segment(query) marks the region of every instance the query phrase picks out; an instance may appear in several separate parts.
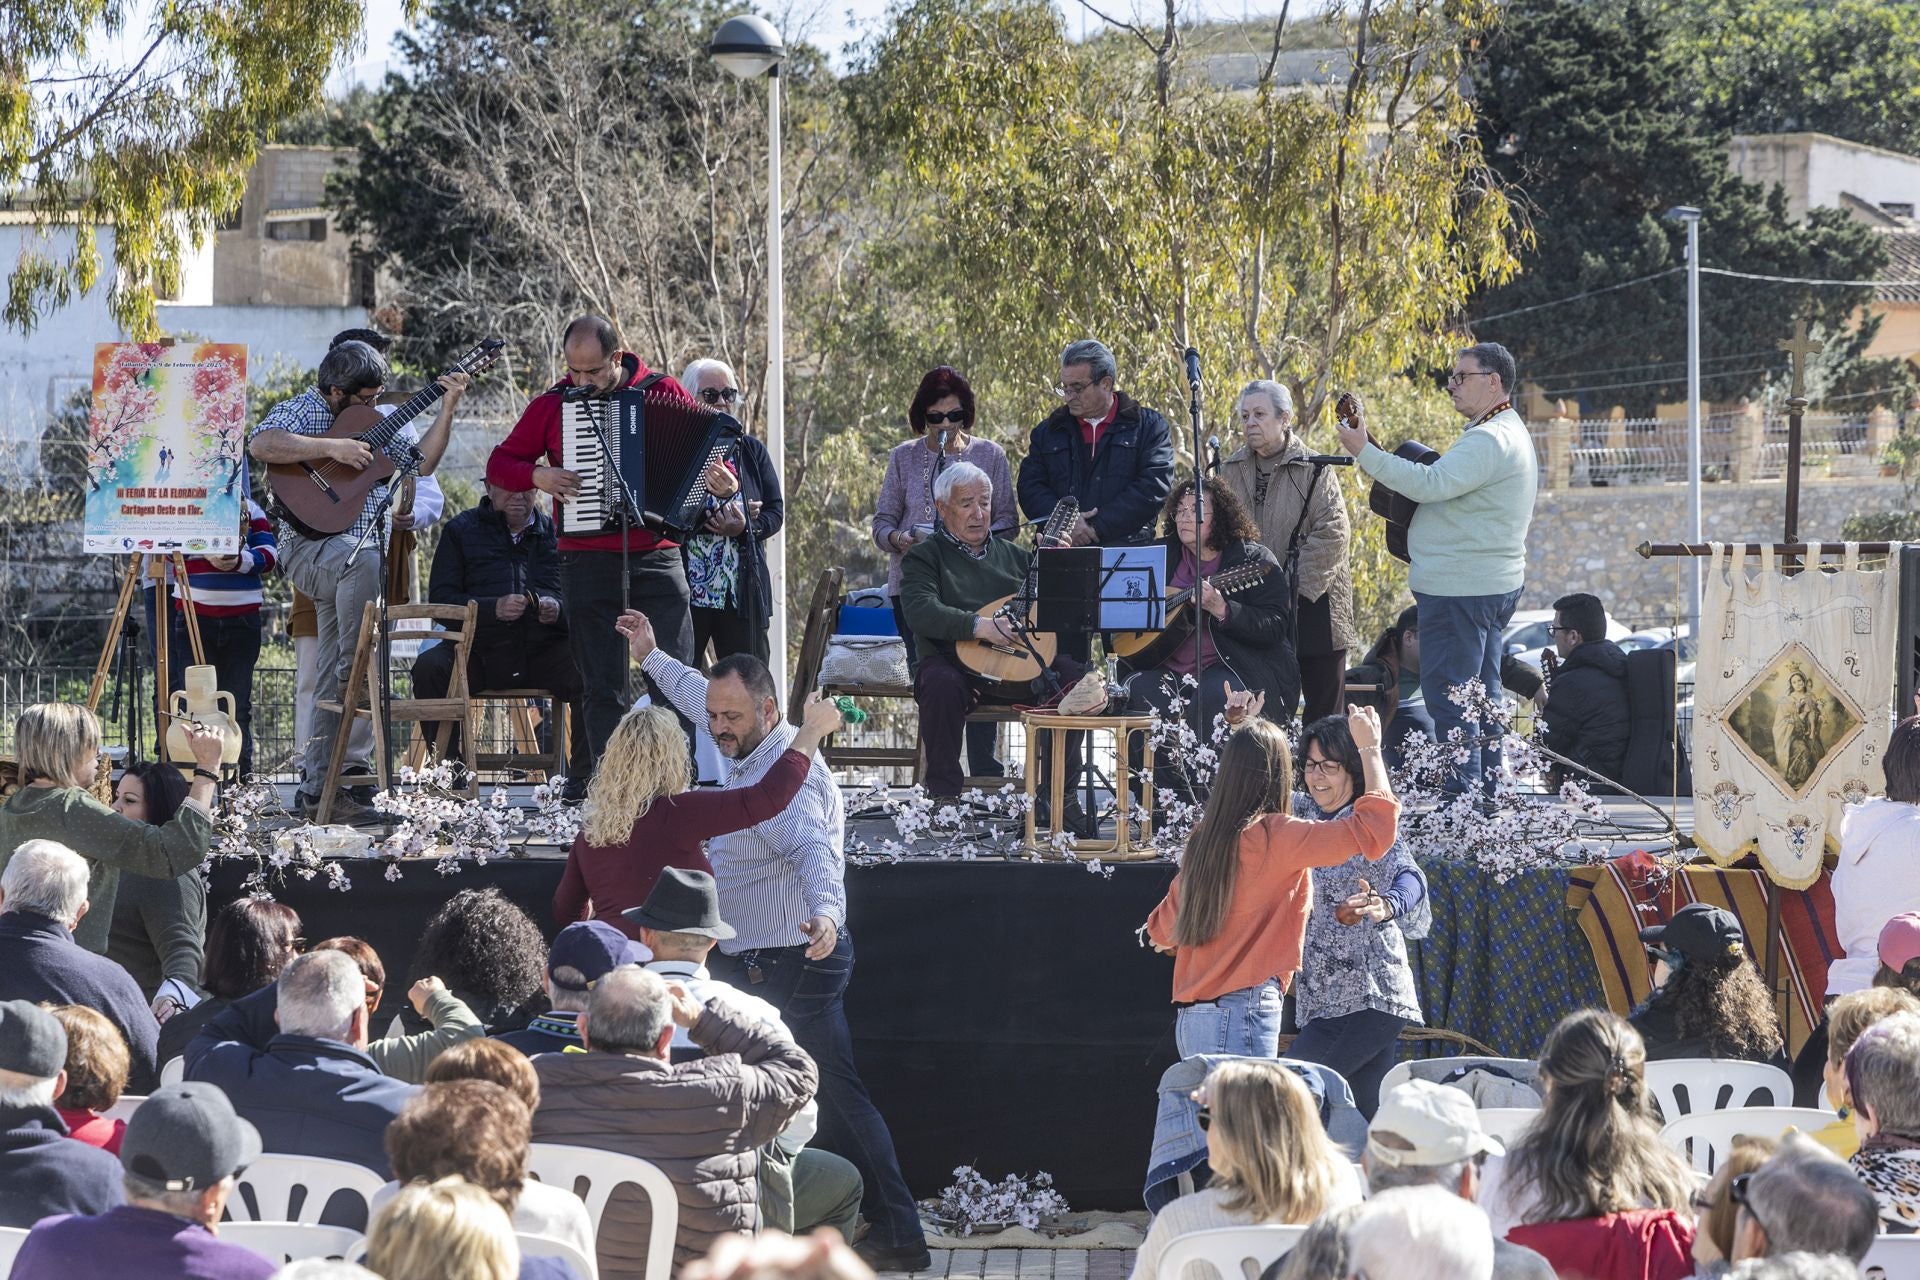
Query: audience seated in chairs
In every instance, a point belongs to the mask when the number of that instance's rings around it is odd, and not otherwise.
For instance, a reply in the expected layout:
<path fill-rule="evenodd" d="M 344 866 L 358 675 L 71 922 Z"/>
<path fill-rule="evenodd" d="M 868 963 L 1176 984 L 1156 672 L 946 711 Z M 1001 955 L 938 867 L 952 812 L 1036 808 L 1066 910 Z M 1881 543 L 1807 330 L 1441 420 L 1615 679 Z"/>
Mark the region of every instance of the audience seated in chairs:
<path fill-rule="evenodd" d="M 220 1089 L 201 1083 L 178 1083 L 160 1088 L 141 1105 L 129 1121 L 120 1157 L 127 1202 L 96 1216 L 58 1216 L 39 1222 L 23 1245 L 10 1274 L 18 1280 L 263 1280 L 277 1272 L 277 1263 L 218 1237 L 219 1223 L 238 1176 L 262 1151 L 260 1133 L 237 1114 Z"/>
<path fill-rule="evenodd" d="M 382 1135 L 413 1093 L 414 1087 L 382 1075 L 366 1052 L 368 1021 L 364 978 L 351 957 L 341 951 L 317 951 L 294 958 L 274 986 L 241 999 L 210 1021 L 185 1055 L 187 1079 L 213 1083 L 225 1090 L 236 1111 L 259 1128 L 269 1151 L 349 1161 L 390 1177 Z"/>
<path fill-rule="evenodd" d="M 1643 929 L 1639 935 L 1654 960 L 1653 991 L 1629 1018 L 1644 1040 L 1647 1059 L 1706 1058 L 1741 1059 L 1787 1067 L 1778 1015 L 1750 955 L 1738 918 L 1724 908 L 1697 902 L 1681 907 L 1666 924 Z"/>
<path fill-rule="evenodd" d="M 1256 1224 L 1305 1225 L 1329 1210 L 1360 1202 L 1362 1190 L 1355 1168 L 1328 1139 L 1307 1086 L 1293 1070 L 1275 1061 L 1243 1060 L 1217 1066 L 1197 1094 L 1213 1178 L 1208 1187 L 1172 1201 L 1157 1214 L 1136 1256 L 1132 1280 L 1156 1280 L 1163 1251 L 1179 1236 L 1202 1230 Z"/>
<path fill-rule="evenodd" d="M 161 1066 L 184 1055 L 189 1044 L 207 1022 L 239 998 L 273 984 L 284 967 L 300 950 L 301 922 L 293 909 L 277 901 L 249 896 L 236 899 L 214 913 L 207 932 L 200 983 L 209 994 L 191 1009 L 174 1015 L 159 1029 L 158 1056 Z"/>
<path fill-rule="evenodd" d="M 1732 1185 L 1735 1178 L 1752 1173 L 1768 1161 L 1779 1145 L 1779 1140 L 1773 1136 L 1738 1135 L 1719 1158 L 1714 1173 L 1694 1198 L 1695 1233 L 1691 1251 L 1696 1264 L 1696 1277 L 1717 1277 L 1731 1266 L 1734 1255 L 1736 1225 L 1741 1206 L 1733 1200 Z"/>
<path fill-rule="evenodd" d="M 26 1000 L 0 1000 L 0 1227 L 26 1228 L 53 1214 L 101 1214 L 123 1202 L 120 1161 L 102 1150 L 70 1139 L 53 1103 L 63 1088 L 67 1047 L 64 1029 L 54 1016 Z"/>
<path fill-rule="evenodd" d="M 126 1087 L 130 1060 L 125 1038 L 109 1020 L 93 1009 L 77 1005 L 52 1005 L 48 1010 L 61 1024 L 67 1036 L 65 1082 L 54 1104 L 73 1139 L 118 1156 L 127 1122 L 101 1115 L 117 1103 Z"/>
<path fill-rule="evenodd" d="M 457 1175 L 485 1190 L 510 1216 L 515 1231 L 560 1238 L 590 1258 L 594 1255 L 594 1236 L 584 1202 L 569 1188 L 547 1185 L 529 1176 L 527 1168 L 531 1130 L 531 1112 L 522 1099 L 498 1084 L 475 1078 L 429 1084 L 413 1097 L 387 1130 L 386 1143 L 396 1181 L 376 1195 L 375 1212 L 401 1185 Z M 533 1069 L 520 1059 L 530 1076 Z"/>
<path fill-rule="evenodd" d="M 1920 999 L 1903 988 L 1876 987 L 1838 997 L 1828 1007 L 1826 1019 L 1828 1030 L 1828 1056 L 1824 1071 L 1824 1088 L 1827 1104 L 1837 1113 L 1834 1121 L 1809 1136 L 1843 1160 L 1851 1158 L 1860 1148 L 1860 1137 L 1852 1117 L 1852 1100 L 1845 1069 L 1846 1055 L 1868 1028 L 1895 1014 L 1920 1014 Z"/>
<path fill-rule="evenodd" d="M 1691 1273 L 1692 1219 L 1687 1215 L 1695 1182 L 1686 1162 L 1660 1139 L 1644 1077 L 1645 1050 L 1639 1034 L 1625 1021 L 1603 1010 L 1586 1010 L 1565 1017 L 1548 1037 L 1540 1059 L 1541 1080 L 1547 1085 L 1541 1114 L 1505 1156 L 1488 1161 L 1479 1201 L 1499 1235 L 1542 1253 L 1559 1270 L 1577 1266 L 1593 1280 L 1677 1280 Z"/>
<path fill-rule="evenodd" d="M 206 881 L 203 871 L 196 869 L 168 879 L 125 872 L 120 877 L 112 913 L 107 956 L 129 971 L 162 1023 L 197 1004 L 202 997 L 197 987 L 203 964 L 203 937 L 207 922 Z M 177 767 L 160 760 L 129 766 L 116 782 L 114 809 L 124 817 L 162 827 L 178 812 L 188 793 L 188 782 Z"/>
<path fill-rule="evenodd" d="M 757 1223 L 757 1149 L 775 1138 L 814 1094 L 819 1083 L 817 1066 L 794 1043 L 717 999 L 702 1005 L 677 986 L 637 966 L 622 966 L 604 975 L 592 988 L 580 1028 L 587 1052 L 542 1054 L 533 1061 L 541 1084 L 541 1104 L 533 1119 L 535 1141 L 586 1147 L 639 1157 L 658 1165 L 674 1183 L 679 1200 L 674 1266 L 679 1267 L 704 1253 L 718 1234 L 752 1230 Z M 598 1249 L 602 1273 L 629 1271 L 646 1254 L 649 1213 L 630 1188 L 616 1193 L 599 1222 Z M 687 1028 L 693 1042 L 709 1056 L 677 1064 L 670 1061 L 675 1024 Z"/>
<path fill-rule="evenodd" d="M 444 981 L 449 991 L 473 1012 L 490 1034 L 522 1027 L 545 1006 L 542 991 L 548 946 L 540 930 L 526 912 L 493 887 L 461 890 L 453 895 L 429 921 L 417 947 L 409 972 L 416 978 L 434 975 Z M 402 1028 L 411 1034 L 429 1029 L 429 1022 L 409 1007 L 400 1012 Z"/>
<path fill-rule="evenodd" d="M 579 1032 L 578 1019 L 586 1010 L 589 990 L 607 973 L 621 965 L 641 963 L 651 955 L 608 922 L 596 919 L 569 924 L 556 935 L 546 966 L 545 989 L 550 1008 L 520 1029 L 495 1033 L 498 1040 L 529 1057 L 542 1053 L 556 1053 L 584 1047 Z"/>
<path fill-rule="evenodd" d="M 1729 1198 L 1737 1207 L 1729 1256 L 1734 1262 L 1795 1252 L 1838 1255 L 1857 1265 L 1872 1246 L 1880 1225 L 1874 1193 L 1853 1175 L 1846 1164 L 1803 1135 L 1791 1133 L 1780 1141 L 1770 1157 L 1753 1172 L 1734 1176 L 1728 1183 Z"/>
<path fill-rule="evenodd" d="M 1553 752 L 1609 780 L 1619 781 L 1623 774 L 1631 720 L 1627 683 L 1627 654 L 1606 636 L 1606 610 L 1594 595 L 1579 593 L 1563 596 L 1554 602 L 1553 646 L 1559 660 L 1543 708 L 1545 745 Z M 1584 786 L 1593 787 L 1592 779 L 1574 774 Z"/>
<path fill-rule="evenodd" d="M 464 606 L 470 599 L 478 602 L 477 630 L 468 650 L 468 687 L 472 693 L 515 688 L 544 688 L 572 707 L 569 759 L 584 766 L 588 759 L 585 718 L 581 712 L 581 679 L 571 655 L 561 590 L 555 529 L 551 518 L 537 508 L 533 490 L 513 491 L 489 482 L 481 503 L 451 520 L 440 536 L 429 577 L 428 600 L 434 604 Z M 414 697 L 443 698 L 452 681 L 453 646 L 438 643 L 416 657 L 412 670 Z M 460 726 L 454 726 L 444 758 L 458 759 Z M 421 730 L 430 748 L 435 744 L 439 723 L 423 723 Z"/>
<path fill-rule="evenodd" d="M 664 872 L 645 903 L 624 913 L 654 957 L 644 967 L 685 987 L 692 998 L 703 1004 L 716 997 L 784 1037 L 792 1036 L 773 1005 L 710 975 L 705 962 L 718 941 L 737 935 L 721 918 L 715 884 L 710 874 L 671 868 Z M 759 1172 L 760 1203 L 764 1225 L 803 1234 L 825 1225 L 852 1244 L 864 1185 L 857 1168 L 839 1155 L 808 1147 L 818 1125 L 818 1105 L 810 1100 L 781 1134 L 761 1149 Z M 675 1061 L 703 1056 L 685 1028 L 675 1027 L 672 1050 Z"/>
<path fill-rule="evenodd" d="M 485 1035 L 485 1029 L 466 1005 L 450 992 L 440 978 L 428 975 L 412 983 L 407 998 L 416 1015 L 427 1019 L 432 1029 L 411 1034 L 390 1035 L 369 1041 L 364 1051 L 384 1075 L 412 1084 L 422 1083 L 432 1062 L 440 1053 L 465 1040 Z M 366 986 L 366 1003 L 370 1024 L 383 998 L 386 977 L 384 966 L 371 945 L 358 937 L 342 936 L 315 943 L 314 951 L 340 951 L 354 960 Z"/>
<path fill-rule="evenodd" d="M 126 1040 L 130 1055 L 129 1083 L 134 1092 L 144 1094 L 158 1083 L 157 1025 L 142 992 L 125 970 L 104 956 L 86 951 L 75 942 L 75 929 L 89 911 L 87 862 L 67 846 L 38 838 L 18 846 L 0 876 L 0 998 L 86 1006 L 107 1016 Z"/>
<path fill-rule="evenodd" d="M 1463 1089 L 1414 1079 L 1393 1089 L 1383 1100 L 1370 1126 L 1363 1164 L 1371 1196 L 1400 1187 L 1436 1186 L 1469 1202 L 1477 1202 L 1482 1168 L 1487 1156 L 1504 1154 L 1501 1142 L 1483 1132 L 1473 1100 Z M 1492 1280 L 1554 1280 L 1555 1271 L 1539 1253 L 1496 1237 L 1493 1241 Z"/>
<path fill-rule="evenodd" d="M 1899 1013 L 1868 1028 L 1849 1050 L 1845 1065 L 1855 1121 L 1863 1143 L 1849 1163 L 1879 1202 L 1881 1231 L 1908 1235 L 1920 1227 L 1920 1016 Z"/>
<path fill-rule="evenodd" d="M 384 1280 L 512 1280 L 533 1274 L 525 1270 L 509 1217 L 490 1193 L 460 1177 L 450 1175 L 432 1183 L 411 1184 L 400 1189 L 375 1215 L 367 1239 L 366 1265 Z"/>

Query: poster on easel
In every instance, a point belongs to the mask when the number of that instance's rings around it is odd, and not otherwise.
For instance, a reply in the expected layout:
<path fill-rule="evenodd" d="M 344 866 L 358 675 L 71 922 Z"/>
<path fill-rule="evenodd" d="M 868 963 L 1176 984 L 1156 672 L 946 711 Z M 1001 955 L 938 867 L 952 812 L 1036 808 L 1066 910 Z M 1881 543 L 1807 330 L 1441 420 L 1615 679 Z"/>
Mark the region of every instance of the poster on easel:
<path fill-rule="evenodd" d="M 97 345 L 93 371 L 83 549 L 89 553 L 130 554 L 182 552 L 193 555 L 230 555 L 239 550 L 242 506 L 245 500 L 246 352 L 245 344 L 183 343 L 106 343 Z"/>

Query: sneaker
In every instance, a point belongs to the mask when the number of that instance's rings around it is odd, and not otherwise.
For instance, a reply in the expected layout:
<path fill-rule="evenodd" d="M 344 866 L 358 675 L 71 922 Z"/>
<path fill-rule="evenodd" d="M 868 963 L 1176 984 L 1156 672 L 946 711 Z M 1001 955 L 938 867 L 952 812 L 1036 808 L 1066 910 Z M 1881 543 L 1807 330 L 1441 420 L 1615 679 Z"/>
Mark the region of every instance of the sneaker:
<path fill-rule="evenodd" d="M 1103 674 L 1098 671 L 1090 671 L 1064 694 L 1057 708 L 1060 714 L 1068 716 L 1089 716 L 1103 714 L 1108 704 L 1108 694 Z"/>
<path fill-rule="evenodd" d="M 566 804 L 583 804 L 587 797 L 590 778 L 582 777 L 569 777 L 561 793 L 561 801 Z"/>
<path fill-rule="evenodd" d="M 355 826 L 375 824 L 386 820 L 379 812 L 355 798 L 351 791 L 343 789 L 336 795 L 328 823 Z M 317 822 L 320 798 L 298 794 L 295 803 L 295 814 L 304 821 Z"/>
<path fill-rule="evenodd" d="M 869 1236 L 853 1246 L 854 1252 L 876 1273 L 898 1273 L 930 1270 L 932 1264 L 930 1253 L 924 1241 L 906 1246 L 883 1246 Z"/>

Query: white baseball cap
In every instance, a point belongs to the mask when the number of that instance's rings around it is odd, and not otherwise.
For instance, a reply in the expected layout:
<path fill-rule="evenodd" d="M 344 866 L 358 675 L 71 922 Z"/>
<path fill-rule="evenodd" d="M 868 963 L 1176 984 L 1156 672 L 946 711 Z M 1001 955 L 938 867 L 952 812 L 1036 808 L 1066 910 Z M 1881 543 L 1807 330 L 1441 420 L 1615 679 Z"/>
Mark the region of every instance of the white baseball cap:
<path fill-rule="evenodd" d="M 1381 1102 L 1368 1131 L 1368 1159 L 1392 1167 L 1445 1165 L 1484 1154 L 1504 1155 L 1503 1143 L 1482 1130 L 1474 1101 L 1465 1091 L 1433 1082 L 1411 1080 L 1394 1088 Z M 1379 1139 L 1389 1134 L 1400 1140 L 1398 1144 L 1386 1144 Z"/>

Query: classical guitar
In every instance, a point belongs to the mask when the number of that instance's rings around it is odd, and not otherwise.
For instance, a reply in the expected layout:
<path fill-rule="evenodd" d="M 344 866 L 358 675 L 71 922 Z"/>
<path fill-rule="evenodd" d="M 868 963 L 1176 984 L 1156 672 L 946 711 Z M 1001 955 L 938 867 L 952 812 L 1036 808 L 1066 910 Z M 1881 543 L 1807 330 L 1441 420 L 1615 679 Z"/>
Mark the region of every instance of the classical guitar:
<path fill-rule="evenodd" d="M 1004 696 L 1022 696 L 1058 654 L 1057 639 L 1054 633 L 1033 630 L 1035 569 L 1030 565 L 1026 583 L 1020 591 L 986 604 L 977 611 L 979 616 L 1006 621 L 1016 640 L 1012 645 L 969 639 L 955 642 L 956 660 Z M 1071 533 L 1079 512 L 1078 500 L 1070 495 L 1060 500 L 1036 537 L 1036 551 L 1071 546 Z"/>
<path fill-rule="evenodd" d="M 1369 491 L 1368 502 L 1370 511 L 1386 520 L 1385 545 L 1390 554 L 1403 562 L 1410 562 L 1408 535 L 1410 525 L 1419 504 L 1376 480 Z M 1390 450 L 1393 455 L 1429 467 L 1439 460 L 1440 453 L 1417 441 L 1407 441 Z M 1344 393 L 1336 400 L 1334 411 L 1345 425 L 1354 426 L 1358 419 L 1358 407 L 1351 393 Z M 1368 440 L 1378 445 L 1369 431 Z"/>
<path fill-rule="evenodd" d="M 1195 630 L 1194 587 L 1186 587 L 1170 594 L 1166 599 L 1163 628 L 1159 631 L 1117 632 L 1108 638 L 1107 653 L 1123 658 L 1134 671 L 1148 670 L 1162 665 Z M 1279 566 L 1264 560 L 1251 560 L 1206 579 L 1217 590 L 1226 596 L 1245 590 L 1265 580 Z"/>
<path fill-rule="evenodd" d="M 362 471 L 325 457 L 295 463 L 275 464 L 268 467 L 269 483 L 281 515 L 301 536 L 318 541 L 347 531 L 359 517 L 368 494 L 395 472 L 395 464 L 383 451 L 403 427 L 440 399 L 443 389 L 434 380 L 391 413 L 383 415 L 374 406 L 352 405 L 341 412 L 323 438 L 355 438 L 369 446 L 373 460 Z M 492 365 L 503 350 L 504 341 L 493 337 L 477 344 L 449 370 L 476 375 Z"/>

